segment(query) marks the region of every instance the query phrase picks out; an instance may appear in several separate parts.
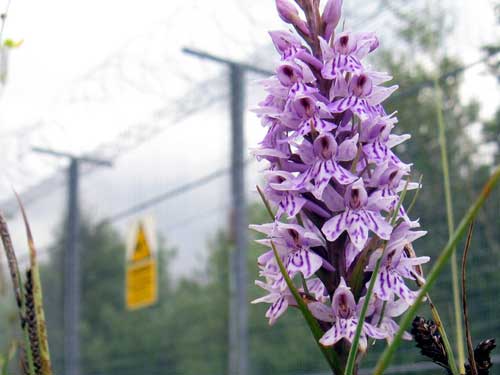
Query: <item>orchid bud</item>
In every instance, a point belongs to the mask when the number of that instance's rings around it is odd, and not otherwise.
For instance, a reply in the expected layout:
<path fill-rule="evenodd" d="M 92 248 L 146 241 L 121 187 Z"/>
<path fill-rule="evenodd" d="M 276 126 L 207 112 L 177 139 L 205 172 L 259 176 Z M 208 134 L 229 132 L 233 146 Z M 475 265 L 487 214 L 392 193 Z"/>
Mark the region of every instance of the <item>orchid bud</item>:
<path fill-rule="evenodd" d="M 339 22 L 341 15 L 342 0 L 329 0 L 326 5 L 323 12 L 322 16 L 322 20 L 324 25 L 324 39 L 329 40 Z"/>
<path fill-rule="evenodd" d="M 292 4 L 287 0 L 276 0 L 276 5 L 280 18 L 285 22 L 290 24 L 294 24 L 297 19 L 299 18 L 299 14 L 298 11 L 294 5 Z"/>
<path fill-rule="evenodd" d="M 285 22 L 293 25 L 305 35 L 309 35 L 309 31 L 306 22 L 301 19 L 298 12 L 297 8 L 287 0 L 276 0 L 276 5 L 280 18 Z"/>

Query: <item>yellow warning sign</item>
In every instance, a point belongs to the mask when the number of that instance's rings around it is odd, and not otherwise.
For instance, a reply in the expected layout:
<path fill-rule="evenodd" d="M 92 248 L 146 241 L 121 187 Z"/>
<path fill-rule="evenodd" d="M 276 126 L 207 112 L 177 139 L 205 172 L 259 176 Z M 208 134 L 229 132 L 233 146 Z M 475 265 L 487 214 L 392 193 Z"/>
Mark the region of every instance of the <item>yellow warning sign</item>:
<path fill-rule="evenodd" d="M 136 309 L 154 304 L 157 300 L 157 267 L 156 260 L 152 259 L 149 259 L 136 264 L 129 265 L 127 268 L 126 277 L 126 304 L 128 309 Z"/>
<path fill-rule="evenodd" d="M 145 231 L 144 224 L 141 222 L 138 227 L 134 250 L 132 256 L 132 261 L 134 262 L 146 259 L 152 256 L 150 246 L 146 237 L 146 233 Z"/>
<path fill-rule="evenodd" d="M 135 224 L 129 236 L 127 248 L 126 276 L 125 285 L 125 299 L 127 309 L 131 310 L 149 306 L 157 302 L 158 294 L 158 287 L 157 264 L 155 256 L 155 250 L 154 233 L 151 220 L 142 220 Z"/>

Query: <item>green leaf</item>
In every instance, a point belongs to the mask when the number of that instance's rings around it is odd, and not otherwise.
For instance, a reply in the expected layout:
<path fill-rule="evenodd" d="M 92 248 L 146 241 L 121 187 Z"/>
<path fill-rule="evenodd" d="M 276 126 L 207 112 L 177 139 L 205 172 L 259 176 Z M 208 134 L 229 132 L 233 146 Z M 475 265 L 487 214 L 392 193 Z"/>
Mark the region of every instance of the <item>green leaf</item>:
<path fill-rule="evenodd" d="M 273 252 L 281 273 L 284 278 L 287 285 L 295 299 L 299 308 L 310 329 L 315 341 L 333 371 L 334 370 L 339 375 L 343 373 L 338 357 L 333 349 L 322 346 L 319 342 L 324 333 L 319 324 L 310 311 L 302 297 L 289 276 L 278 253 L 273 240 L 271 244 Z M 276 219 L 275 218 L 270 205 L 267 199 L 258 185 L 257 190 L 272 220 Z"/>
<path fill-rule="evenodd" d="M 355 362 L 358 350 L 360 336 L 361 336 L 368 307 L 370 301 L 372 296 L 375 283 L 378 276 L 379 268 L 385 252 L 386 246 L 388 241 L 384 241 L 382 253 L 378 259 L 372 273 L 367 291 L 361 311 L 353 340 L 349 352 L 345 374 L 348 375 L 353 375 L 355 366 Z M 394 225 L 397 219 L 400 208 L 405 198 L 410 178 L 408 178 L 406 182 L 398 203 L 395 208 L 391 218 L 391 225 Z"/>
<path fill-rule="evenodd" d="M 36 250 L 33 238 L 29 224 L 24 207 L 17 194 L 16 195 L 19 204 L 25 226 L 30 255 L 30 266 L 32 274 L 33 290 L 37 327 L 39 351 L 42 365 L 41 371 L 41 375 L 52 375 L 52 369 L 48 341 L 47 329 L 43 305 L 43 296 L 39 268 L 36 255 Z"/>
<path fill-rule="evenodd" d="M 8 352 L 6 357 L 2 356 L 1 360 L 1 375 L 9 375 L 8 372 L 8 368 L 9 364 L 14 357 L 16 353 L 18 345 L 16 341 L 12 341 L 9 347 Z"/>
<path fill-rule="evenodd" d="M 1 212 L 0 213 L 0 235 L 8 262 L 11 277 L 21 322 L 23 321 L 25 314 L 26 307 L 25 306 L 24 290 L 23 281 L 20 273 L 16 256 L 7 223 Z M 27 325 L 20 324 L 22 325 L 25 354 L 28 367 L 29 375 L 35 375 L 35 371 L 33 363 L 33 357 L 31 349 Z"/>
<path fill-rule="evenodd" d="M 447 153 L 447 147 L 445 129 L 445 125 L 443 113 L 442 94 L 437 77 L 434 81 L 434 85 L 436 96 L 436 110 L 439 133 L 439 140 L 444 184 L 444 188 L 448 229 L 450 239 L 454 229 L 454 223 L 453 206 L 451 194 L 449 171 L 449 165 Z M 460 373 L 465 373 L 464 363 L 465 361 L 464 340 L 464 336 L 462 326 L 461 309 L 459 293 L 459 285 L 457 261 L 456 253 L 453 252 L 451 258 L 452 290 L 454 311 L 455 323 L 456 344 L 457 348 Z M 459 374 L 455 363 L 450 363 L 454 375 Z M 453 357 L 453 353 L 447 349 L 450 361 Z"/>
<path fill-rule="evenodd" d="M 5 47 L 12 48 L 17 48 L 19 47 L 23 44 L 24 40 L 15 41 L 11 39 L 6 39 L 3 44 Z"/>
<path fill-rule="evenodd" d="M 393 341 L 385 350 L 379 360 L 374 371 L 373 375 L 382 375 L 389 364 L 397 348 L 401 343 L 404 331 L 409 327 L 414 317 L 424 298 L 437 279 L 449 259 L 456 249 L 457 243 L 466 231 L 469 224 L 476 216 L 500 178 L 500 166 L 497 167 L 483 188 L 483 190 L 462 219 L 458 227 L 453 233 L 427 277 L 427 280 L 420 290 L 415 302 L 404 315 L 400 323 L 400 328 L 394 337 Z"/>
<path fill-rule="evenodd" d="M 316 343 L 320 349 L 331 368 L 333 370 L 340 375 L 342 372 L 339 361 L 336 354 L 333 349 L 329 349 L 321 345 L 319 342 L 324 333 L 316 319 L 312 314 L 307 306 L 307 304 L 303 299 L 290 278 L 281 260 L 273 241 L 271 241 L 272 249 L 281 272 L 285 280 L 287 285 L 295 299 L 298 305 L 298 307 L 307 323 L 312 333 Z"/>

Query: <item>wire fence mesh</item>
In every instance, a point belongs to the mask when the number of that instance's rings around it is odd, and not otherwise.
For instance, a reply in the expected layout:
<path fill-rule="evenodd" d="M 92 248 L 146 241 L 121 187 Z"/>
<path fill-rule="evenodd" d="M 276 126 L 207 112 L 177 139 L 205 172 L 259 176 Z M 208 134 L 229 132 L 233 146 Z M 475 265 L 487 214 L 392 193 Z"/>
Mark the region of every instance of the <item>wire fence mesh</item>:
<path fill-rule="evenodd" d="M 185 103 L 181 116 L 173 116 L 176 126 L 162 133 L 160 122 L 146 132 L 124 132 L 125 142 L 110 151 L 116 161 L 113 169 L 96 171 L 83 177 L 81 194 L 82 222 L 80 247 L 82 262 L 82 315 L 80 325 L 82 375 L 148 374 L 217 375 L 227 374 L 229 343 L 229 256 L 234 247 L 231 236 L 231 211 L 229 195 L 229 118 L 227 112 L 225 81 L 218 77 L 195 89 L 194 104 L 202 98 L 203 110 L 187 116 L 190 103 Z M 401 95 L 395 95 L 391 106 L 400 110 L 402 130 L 416 135 L 413 141 L 398 150 L 406 161 L 413 162 L 416 170 L 424 176 L 424 188 L 413 213 L 430 234 L 418 244 L 417 253 L 436 257 L 447 238 L 441 181 L 432 116 L 421 117 L 429 111 L 429 80 L 409 75 L 402 84 Z M 292 311 L 271 328 L 264 317 L 265 306 L 250 306 L 249 327 L 249 343 L 250 375 L 311 375 L 328 374 L 310 335 L 296 311 Z M 64 352 L 63 284 L 65 204 L 64 188 L 48 188 L 28 210 L 39 248 L 52 354 L 56 373 L 63 374 Z M 498 289 L 500 282 L 500 237 L 498 215 L 500 211 L 500 194 L 496 191 L 477 222 L 468 268 L 468 296 L 474 341 L 500 336 Z M 159 266 L 159 299 L 157 305 L 137 311 L 127 311 L 125 307 L 125 239 L 130 223 L 146 214 L 155 218 L 160 239 Z M 453 91 L 460 74 L 473 64 L 443 70 L 442 83 L 449 83 L 448 123 L 457 141 L 451 147 L 457 218 L 461 214 L 479 188 L 487 167 L 464 161 L 469 139 L 460 138 L 464 120 L 454 113 L 457 98 Z M 407 341 L 399 350 L 393 365 L 386 374 L 443 374 L 436 365 L 423 361 L 413 343 Z M 447 272 L 431 293 L 454 342 L 452 312 L 451 277 Z M 260 180 L 257 163 L 249 162 L 246 166 L 249 220 L 256 223 L 265 220 L 265 215 L 251 190 Z M 12 296 L 3 296 L 0 309 L 1 349 L 17 334 Z M 253 284 L 256 273 L 255 259 L 262 250 L 252 242 L 248 256 L 250 300 L 262 294 Z M 246 139 L 249 146 L 255 145 L 263 133 L 252 115 L 246 115 Z M 369 350 L 359 374 L 369 374 L 385 344 L 380 341 Z M 12 218 L 17 248 L 22 252 L 25 248 L 19 217 Z M 255 103 L 262 93 L 255 85 L 247 85 L 247 103 Z M 499 364 L 492 369 L 491 374 L 500 374 Z M 421 314 L 430 318 L 430 312 L 424 307 Z M 20 262 L 27 263 L 26 255 L 20 255 Z M 499 363 L 500 357 L 495 354 L 494 362 Z"/>

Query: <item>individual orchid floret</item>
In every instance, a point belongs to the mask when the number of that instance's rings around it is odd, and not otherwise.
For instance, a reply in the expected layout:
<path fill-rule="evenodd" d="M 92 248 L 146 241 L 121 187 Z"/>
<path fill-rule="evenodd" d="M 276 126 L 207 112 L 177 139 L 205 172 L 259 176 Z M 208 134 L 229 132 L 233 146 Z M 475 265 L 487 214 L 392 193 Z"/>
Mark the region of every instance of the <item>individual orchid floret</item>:
<path fill-rule="evenodd" d="M 297 304 L 293 296 L 288 288 L 282 290 L 268 283 L 257 280 L 256 279 L 255 284 L 268 292 L 268 294 L 262 297 L 256 299 L 251 302 L 252 304 L 263 303 L 272 304 L 266 312 L 265 317 L 269 319 L 269 324 L 272 325 L 277 321 L 277 319 L 283 315 L 289 306 L 295 307 Z M 318 278 L 308 279 L 306 283 L 309 294 L 306 298 L 312 298 L 316 301 L 324 302 L 329 298 L 325 296 L 326 292 L 324 287 Z M 305 294 L 304 289 L 299 289 L 300 294 Z"/>
<path fill-rule="evenodd" d="M 267 234 L 269 238 L 256 241 L 267 246 L 275 246 L 279 254 L 290 277 L 293 278 L 298 272 L 302 273 L 304 277 L 309 278 L 323 266 L 329 269 L 334 269 L 329 263 L 310 249 L 313 247 L 318 247 L 323 246 L 323 242 L 314 233 L 306 231 L 302 226 L 295 224 L 271 223 L 272 224 L 256 225 L 249 226 L 255 230 Z M 265 265 L 269 263 L 276 264 L 273 250 L 269 250 L 258 258 L 259 265 Z M 276 282 L 282 290 L 286 288 L 286 282 L 281 275 Z"/>
<path fill-rule="evenodd" d="M 400 159 L 395 155 L 391 149 L 411 138 L 408 134 L 403 135 L 383 134 L 389 132 L 385 131 L 381 131 L 380 136 L 366 143 L 363 147 L 363 151 L 369 163 L 373 163 L 378 165 L 383 163 L 389 161 L 403 168 L 407 168 L 407 165 L 400 161 Z"/>
<path fill-rule="evenodd" d="M 408 176 L 404 181 L 403 178 L 409 174 L 410 166 L 408 165 L 400 166 L 388 160 L 383 164 L 377 166 L 372 174 L 370 181 L 367 186 L 379 188 L 371 195 L 372 198 L 380 203 L 378 207 L 387 212 L 391 212 L 395 210 L 400 200 L 399 194 L 404 190 L 408 191 L 420 188 L 420 184 L 415 182 L 410 182 Z M 414 226 L 418 226 L 417 222 L 412 222 L 408 216 L 404 207 L 400 205 L 397 217 Z"/>
<path fill-rule="evenodd" d="M 287 111 L 279 117 L 291 130 L 295 130 L 290 137 L 290 139 L 296 139 L 300 137 L 304 137 L 310 133 L 323 133 L 332 131 L 337 127 L 331 118 L 333 118 L 325 103 L 317 99 L 317 93 L 312 90 L 301 88 L 293 93 L 296 94 L 287 102 Z"/>
<path fill-rule="evenodd" d="M 389 301 L 385 301 L 375 298 L 371 300 L 370 314 L 371 323 L 387 334 L 386 338 L 389 344 L 400 327 L 395 321 L 394 318 L 401 316 L 408 308 L 409 306 L 405 300 L 401 299 L 395 301 L 392 297 Z M 404 332 L 402 338 L 405 340 L 411 340 L 412 336 L 408 332 Z"/>
<path fill-rule="evenodd" d="M 372 117 L 379 115 L 380 111 L 379 104 L 380 97 L 377 92 L 369 75 L 365 73 L 361 73 L 361 74 L 353 76 L 347 85 L 347 89 L 341 86 L 333 86 L 329 97 L 336 97 L 338 93 L 342 93 L 347 91 L 347 95 L 343 97 L 334 100 L 328 107 L 332 113 L 341 113 L 349 110 L 356 114 L 361 121 L 365 121 Z M 375 96 L 376 100 L 372 100 Z"/>
<path fill-rule="evenodd" d="M 264 191 L 269 200 L 275 204 L 278 208 L 276 214 L 276 218 L 279 219 L 285 212 L 289 218 L 295 217 L 300 211 L 306 203 L 307 201 L 301 194 L 296 191 L 281 190 L 275 189 L 285 182 L 293 179 L 293 175 L 291 173 L 284 171 L 269 171 L 266 175 L 267 184 Z"/>
<path fill-rule="evenodd" d="M 333 136 L 328 133 L 318 135 L 312 144 L 305 140 L 299 148 L 298 152 L 302 160 L 309 168 L 300 174 L 290 188 L 298 190 L 303 189 L 309 190 L 317 199 L 321 199 L 324 191 L 331 179 L 343 185 L 349 184 L 355 181 L 357 177 L 340 165 L 339 162 L 346 161 L 354 159 L 356 152 L 356 142 L 357 138 L 346 140 L 339 146 Z"/>
<path fill-rule="evenodd" d="M 323 78 L 333 80 L 342 77 L 343 73 L 359 74 L 364 72 L 364 68 L 361 62 L 361 59 L 378 47 L 378 39 L 372 34 L 361 34 L 355 35 L 349 32 L 341 32 L 335 39 L 333 47 L 330 46 L 325 39 L 320 38 L 320 44 L 322 52 L 323 64 L 321 71 Z"/>
<path fill-rule="evenodd" d="M 291 90 L 287 93 L 294 93 L 301 89 L 308 89 L 302 84 L 307 83 L 313 83 L 316 79 L 312 71 L 308 65 L 298 59 L 291 59 L 282 62 L 277 69 L 276 76 L 281 84 L 285 87 L 289 88 Z"/>
<path fill-rule="evenodd" d="M 322 50 L 323 62 L 323 67 L 321 71 L 322 77 L 326 79 L 335 79 L 341 77 L 341 74 L 345 72 L 352 73 L 360 73 L 363 69 L 362 64 L 355 54 L 355 41 L 349 37 L 349 34 L 345 34 L 337 38 L 333 48 L 329 46 L 328 42 L 324 39 L 320 38 L 320 45 Z M 339 39 L 341 41 L 341 45 L 339 49 Z"/>
<path fill-rule="evenodd" d="M 356 304 L 353 294 L 352 294 L 343 277 L 332 298 L 332 303 L 330 309 L 324 305 L 318 303 L 312 304 L 309 307 L 314 315 L 321 320 L 332 323 L 332 327 L 327 331 L 319 341 L 323 346 L 332 346 L 342 339 L 346 339 L 351 344 L 359 321 L 358 315 L 361 308 L 361 304 Z M 367 336 L 377 339 L 382 339 L 387 337 L 387 333 L 364 321 L 362 333 L 360 337 L 360 349 L 365 352 L 367 345 Z"/>
<path fill-rule="evenodd" d="M 296 302 L 294 298 L 289 289 L 282 290 L 272 285 L 263 282 L 257 279 L 254 283 L 258 286 L 266 290 L 268 294 L 252 301 L 253 304 L 260 303 L 267 303 L 272 304 L 266 312 L 265 317 L 269 319 L 269 324 L 273 325 L 280 316 L 282 316 L 288 307 L 296 305 Z"/>
<path fill-rule="evenodd" d="M 404 282 L 404 278 L 415 280 L 415 267 L 430 261 L 430 257 L 409 257 L 405 252 L 405 247 L 410 245 L 413 241 L 425 235 L 426 231 L 412 231 L 409 224 L 402 222 L 392 234 L 384 253 L 383 249 L 378 249 L 373 253 L 367 266 L 365 271 L 373 271 L 377 260 L 382 256 L 380 268 L 377 279 L 374 286 L 374 294 L 380 299 L 386 301 L 390 300 L 395 295 L 404 300 L 407 304 L 412 305 L 418 293 L 410 289 Z"/>
<path fill-rule="evenodd" d="M 392 230 L 392 226 L 381 216 L 380 212 L 371 209 L 369 198 L 362 179 L 359 179 L 347 188 L 345 195 L 346 210 L 342 213 L 333 217 L 323 225 L 322 230 L 326 237 L 330 241 L 335 241 L 344 231 L 348 232 L 352 244 L 359 250 L 362 250 L 368 239 L 368 234 L 369 230 L 375 233 L 382 239 L 389 240 Z"/>
<path fill-rule="evenodd" d="M 294 58 L 298 52 L 305 49 L 298 38 L 291 33 L 287 31 L 271 31 L 269 33 L 273 43 L 276 49 L 281 55 L 281 60 L 286 60 Z"/>

